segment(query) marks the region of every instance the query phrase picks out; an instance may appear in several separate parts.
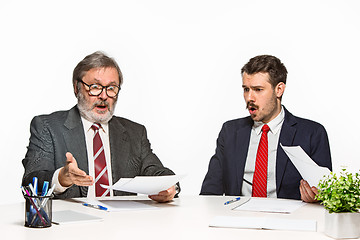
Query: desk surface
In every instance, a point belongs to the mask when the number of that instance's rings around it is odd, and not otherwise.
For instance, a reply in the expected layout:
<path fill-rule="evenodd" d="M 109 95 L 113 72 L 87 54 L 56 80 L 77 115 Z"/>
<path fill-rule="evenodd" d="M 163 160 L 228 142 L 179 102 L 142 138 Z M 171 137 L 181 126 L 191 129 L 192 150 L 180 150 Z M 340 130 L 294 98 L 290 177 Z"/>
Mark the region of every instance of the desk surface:
<path fill-rule="evenodd" d="M 324 224 L 324 208 L 318 204 L 307 204 L 294 212 L 290 214 L 268 213 L 237 211 L 230 210 L 235 205 L 224 206 L 224 202 L 233 198 L 220 196 L 182 196 L 170 203 L 162 204 L 156 203 L 143 196 L 120 198 L 119 199 L 141 200 L 142 202 L 157 206 L 158 210 L 132 210 L 116 212 L 107 212 L 82 206 L 80 203 L 69 200 L 53 200 L 53 211 L 72 210 L 102 217 L 104 221 L 98 222 L 78 223 L 63 225 L 53 225 L 49 228 L 41 229 L 35 229 L 24 227 L 24 203 L 0 205 L 1 216 L 0 221 L 0 232 L 3 239 L 47 239 L 51 240 L 62 239 L 125 239 L 196 239 L 292 239 L 302 239 L 306 240 L 313 239 L 319 240 L 324 239 L 332 239 L 323 234 Z M 288 219 L 308 219 L 317 221 L 317 232 L 242 229 L 220 228 L 209 227 L 209 223 L 215 216 L 221 216 L 276 217 Z"/>

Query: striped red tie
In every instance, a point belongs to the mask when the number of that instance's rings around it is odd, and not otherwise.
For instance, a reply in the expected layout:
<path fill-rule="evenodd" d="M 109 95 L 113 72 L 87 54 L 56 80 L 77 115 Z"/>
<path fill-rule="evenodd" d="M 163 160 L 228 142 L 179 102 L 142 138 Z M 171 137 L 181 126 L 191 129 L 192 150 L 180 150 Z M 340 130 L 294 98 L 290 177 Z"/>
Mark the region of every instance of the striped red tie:
<path fill-rule="evenodd" d="M 94 162 L 95 172 L 95 189 L 96 197 L 109 196 L 110 196 L 109 190 L 101 187 L 100 184 L 106 185 L 109 186 L 108 175 L 106 164 L 104 149 L 103 144 L 100 137 L 99 132 L 101 125 L 97 123 L 94 123 L 91 128 L 94 130 L 93 147 Z"/>
<path fill-rule="evenodd" d="M 253 179 L 252 192 L 252 196 L 255 197 L 267 197 L 267 179 L 268 157 L 268 141 L 267 134 L 270 129 L 268 125 L 264 125 L 262 128 L 262 133 L 260 141 L 257 152 L 255 170 Z"/>

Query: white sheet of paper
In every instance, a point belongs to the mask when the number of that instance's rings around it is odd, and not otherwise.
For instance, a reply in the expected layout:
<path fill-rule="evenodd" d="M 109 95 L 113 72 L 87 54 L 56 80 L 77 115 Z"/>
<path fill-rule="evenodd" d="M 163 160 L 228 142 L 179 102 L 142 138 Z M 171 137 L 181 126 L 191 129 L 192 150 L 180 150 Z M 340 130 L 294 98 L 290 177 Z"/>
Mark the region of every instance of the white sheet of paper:
<path fill-rule="evenodd" d="M 102 187 L 122 191 L 150 195 L 156 194 L 173 186 L 181 179 L 186 175 L 169 175 L 167 176 L 137 176 L 134 178 L 129 178 L 121 179 L 110 187 L 109 186 L 101 185 Z"/>
<path fill-rule="evenodd" d="M 319 182 L 323 177 L 325 175 L 326 175 L 330 174 L 330 170 L 327 168 L 318 166 L 306 153 L 300 146 L 284 146 L 280 144 L 283 149 L 290 159 L 301 175 L 303 179 L 307 181 L 311 187 L 312 186 L 317 187 Z"/>
<path fill-rule="evenodd" d="M 211 227 L 239 228 L 254 229 L 267 229 L 280 230 L 303 231 L 316 231 L 317 225 L 316 221 L 314 220 L 287 219 L 278 218 L 250 217 L 245 217 L 223 216 L 218 216 L 213 219 L 209 225 Z"/>
<path fill-rule="evenodd" d="M 114 211 L 135 210 L 153 210 L 158 209 L 157 207 L 142 203 L 137 201 L 127 200 L 116 200 L 114 199 L 104 200 L 88 199 L 85 201 L 84 199 L 84 202 L 94 205 L 100 205 L 107 208 L 107 211 L 113 212 Z"/>
<path fill-rule="evenodd" d="M 290 213 L 305 205 L 307 203 L 305 203 L 300 200 L 295 200 L 271 198 L 251 198 L 250 200 L 232 209 L 234 210 L 247 211 L 267 212 L 286 213 Z"/>
<path fill-rule="evenodd" d="M 102 221 L 103 219 L 99 217 L 95 216 L 70 210 L 66 210 L 62 211 L 54 211 L 52 215 L 52 222 L 55 224 L 61 224 L 78 223 L 82 223 L 98 221 Z"/>

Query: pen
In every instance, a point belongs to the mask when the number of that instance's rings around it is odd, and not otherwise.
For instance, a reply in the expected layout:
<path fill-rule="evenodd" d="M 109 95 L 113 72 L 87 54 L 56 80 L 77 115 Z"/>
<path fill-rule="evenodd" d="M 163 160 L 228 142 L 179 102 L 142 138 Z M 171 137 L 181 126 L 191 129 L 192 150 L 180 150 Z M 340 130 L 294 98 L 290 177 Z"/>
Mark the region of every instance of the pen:
<path fill-rule="evenodd" d="M 37 177 L 33 177 L 33 183 L 34 193 L 36 197 L 38 193 L 38 178 Z"/>
<path fill-rule="evenodd" d="M 47 193 L 46 196 L 49 197 L 50 197 L 53 192 L 55 188 L 56 184 L 53 184 L 53 185 Z M 49 198 L 48 198 L 44 199 L 44 200 L 41 204 L 42 209 L 46 204 Z"/>
<path fill-rule="evenodd" d="M 237 198 L 230 200 L 224 203 L 224 205 L 228 205 L 229 204 L 240 200 L 240 197 L 237 197 Z"/>
<path fill-rule="evenodd" d="M 46 195 L 48 191 L 49 182 L 48 181 L 44 181 L 42 191 L 41 196 L 46 196 Z"/>
<path fill-rule="evenodd" d="M 101 210 L 105 210 L 105 211 L 109 209 L 100 205 L 96 205 L 87 203 L 83 203 L 84 206 L 90 207 Z"/>
<path fill-rule="evenodd" d="M 33 196 L 37 196 L 37 192 L 36 194 L 35 189 L 31 183 L 28 185 L 30 190 L 33 195 Z"/>

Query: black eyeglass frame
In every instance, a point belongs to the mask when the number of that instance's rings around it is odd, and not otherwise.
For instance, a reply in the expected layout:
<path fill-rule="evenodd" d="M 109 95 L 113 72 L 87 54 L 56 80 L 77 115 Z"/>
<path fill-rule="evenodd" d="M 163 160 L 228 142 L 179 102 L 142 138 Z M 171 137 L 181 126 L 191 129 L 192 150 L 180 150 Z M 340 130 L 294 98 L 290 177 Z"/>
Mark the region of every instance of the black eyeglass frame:
<path fill-rule="evenodd" d="M 104 86 L 100 84 L 90 84 L 90 85 L 86 83 L 80 79 L 78 78 L 77 80 L 85 85 L 90 89 L 88 90 L 87 90 L 90 96 L 97 96 L 101 95 L 101 94 L 105 88 L 105 92 L 108 97 L 112 98 L 116 98 L 118 95 L 121 89 L 120 85 L 114 85 Z M 109 96 L 108 91 L 108 87 L 117 87 L 119 89 L 115 96 Z M 101 92 L 100 90 L 99 94 L 95 94 L 91 93 L 91 87 L 94 85 L 96 85 L 101 87 Z"/>

